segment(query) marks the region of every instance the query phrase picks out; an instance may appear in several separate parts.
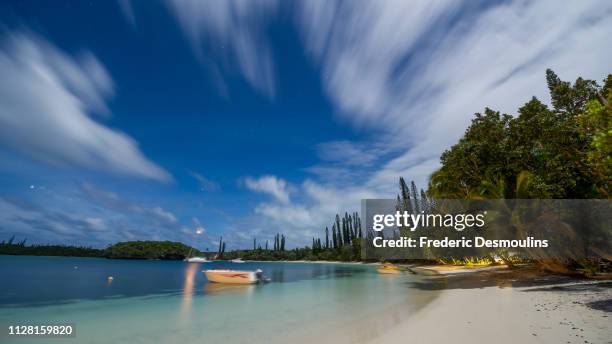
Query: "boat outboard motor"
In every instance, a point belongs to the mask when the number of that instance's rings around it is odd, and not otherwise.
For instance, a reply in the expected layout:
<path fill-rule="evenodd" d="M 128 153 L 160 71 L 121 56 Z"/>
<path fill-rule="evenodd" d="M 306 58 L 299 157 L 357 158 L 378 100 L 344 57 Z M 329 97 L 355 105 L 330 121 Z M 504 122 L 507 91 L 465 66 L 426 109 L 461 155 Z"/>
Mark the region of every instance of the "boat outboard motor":
<path fill-rule="evenodd" d="M 261 269 L 257 269 L 255 272 L 257 279 L 259 282 L 263 282 L 266 283 L 271 281 L 271 279 L 263 275 L 263 271 Z"/>

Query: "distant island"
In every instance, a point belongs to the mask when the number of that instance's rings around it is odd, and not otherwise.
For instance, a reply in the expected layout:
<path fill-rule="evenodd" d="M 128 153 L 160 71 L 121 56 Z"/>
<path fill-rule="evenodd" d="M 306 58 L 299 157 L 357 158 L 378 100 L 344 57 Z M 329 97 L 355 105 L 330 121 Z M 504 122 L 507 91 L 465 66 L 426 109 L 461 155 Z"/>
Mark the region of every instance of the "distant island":
<path fill-rule="evenodd" d="M 360 248 L 356 240 L 354 245 L 326 249 L 318 246 L 316 240 L 314 248 L 306 247 L 287 250 L 279 244 L 270 249 L 258 247 L 251 250 L 239 250 L 226 252 L 222 239 L 218 252 L 204 252 L 179 242 L 165 241 L 132 241 L 120 242 L 101 249 L 83 246 L 26 244 L 25 240 L 17 242 L 12 238 L 7 241 L 0 242 L 0 255 L 62 256 L 79 257 L 91 257 L 115 259 L 147 259 L 170 260 L 182 260 L 191 256 L 199 256 L 211 259 L 229 259 L 242 258 L 246 260 L 280 261 L 313 260 L 360 261 Z"/>
<path fill-rule="evenodd" d="M 151 259 L 174 260 L 181 260 L 190 255 L 204 255 L 204 253 L 196 249 L 179 242 L 165 241 L 133 241 L 121 242 L 111 245 L 104 249 L 100 249 L 83 246 L 53 245 L 26 245 L 25 240 L 20 242 L 14 242 L 14 237 L 9 240 L 0 242 L 0 254 L 7 255 L 59 256 L 86 257 L 94 257 L 118 259 Z"/>

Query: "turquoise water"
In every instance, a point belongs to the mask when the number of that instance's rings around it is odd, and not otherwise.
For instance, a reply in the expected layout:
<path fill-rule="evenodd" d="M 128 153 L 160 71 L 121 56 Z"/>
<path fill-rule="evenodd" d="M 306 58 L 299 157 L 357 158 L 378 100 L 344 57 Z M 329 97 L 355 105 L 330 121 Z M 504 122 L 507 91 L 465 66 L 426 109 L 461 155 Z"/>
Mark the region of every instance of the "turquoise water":
<path fill-rule="evenodd" d="M 435 292 L 418 291 L 410 286 L 420 277 L 412 275 L 393 276 L 377 274 L 375 267 L 364 265 L 296 263 L 239 263 L 219 262 L 199 264 L 176 261 L 138 261 L 85 258 L 0 256 L 2 279 L 0 286 L 0 324 L 35 323 L 76 323 L 76 338 L 60 339 L 2 338 L 2 342 L 29 343 L 65 342 L 72 343 L 237 343 L 340 342 L 365 342 L 376 337 L 390 327 L 398 325 L 435 297 Z M 272 279 L 271 283 L 247 286 L 236 286 L 208 283 L 201 270 L 208 268 L 223 268 L 253 270 L 259 268 Z M 109 284 L 107 276 L 115 277 Z"/>

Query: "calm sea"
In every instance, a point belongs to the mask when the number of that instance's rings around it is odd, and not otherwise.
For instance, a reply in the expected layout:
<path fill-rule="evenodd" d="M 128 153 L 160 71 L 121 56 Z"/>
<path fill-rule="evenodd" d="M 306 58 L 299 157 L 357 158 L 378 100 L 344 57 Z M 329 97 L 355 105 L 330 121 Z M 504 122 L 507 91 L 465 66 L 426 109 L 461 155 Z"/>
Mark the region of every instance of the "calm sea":
<path fill-rule="evenodd" d="M 375 267 L 364 265 L 293 263 L 252 263 L 234 264 L 229 262 L 189 263 L 178 261 L 141 261 L 88 258 L 0 256 L 0 324 L 49 323 L 76 323 L 76 337 L 67 339 L 0 338 L 2 342 L 29 343 L 215 343 L 366 342 L 403 321 L 436 296 L 435 292 L 418 290 L 411 287 L 420 277 L 412 275 L 393 276 L 377 274 Z M 271 283 L 248 286 L 234 286 L 209 283 L 201 271 L 209 268 L 222 268 L 252 270 L 259 268 L 271 279 Z"/>

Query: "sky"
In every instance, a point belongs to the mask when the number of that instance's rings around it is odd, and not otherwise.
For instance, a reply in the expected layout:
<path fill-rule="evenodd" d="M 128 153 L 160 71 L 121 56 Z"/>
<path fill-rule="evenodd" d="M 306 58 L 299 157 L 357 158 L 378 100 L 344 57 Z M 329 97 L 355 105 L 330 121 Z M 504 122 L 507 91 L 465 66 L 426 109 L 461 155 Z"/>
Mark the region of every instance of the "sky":
<path fill-rule="evenodd" d="M 534 95 L 548 104 L 544 70 L 551 67 L 566 81 L 580 76 L 601 81 L 612 69 L 612 2 L 608 1 L 279 1 L 181 0 L 153 1 L 18 1 L 0 2 L 0 241 L 13 237 L 33 243 L 54 243 L 100 247 L 124 240 L 172 240 L 214 251 L 222 235 L 229 249 L 250 247 L 255 237 L 260 243 L 284 232 L 288 247 L 300 246 L 321 235 L 337 213 L 359 211 L 361 198 L 395 198 L 400 175 L 426 189 L 428 177 L 439 165 L 440 154 L 459 139 L 475 113 L 487 107 L 514 115 L 517 109 Z"/>

